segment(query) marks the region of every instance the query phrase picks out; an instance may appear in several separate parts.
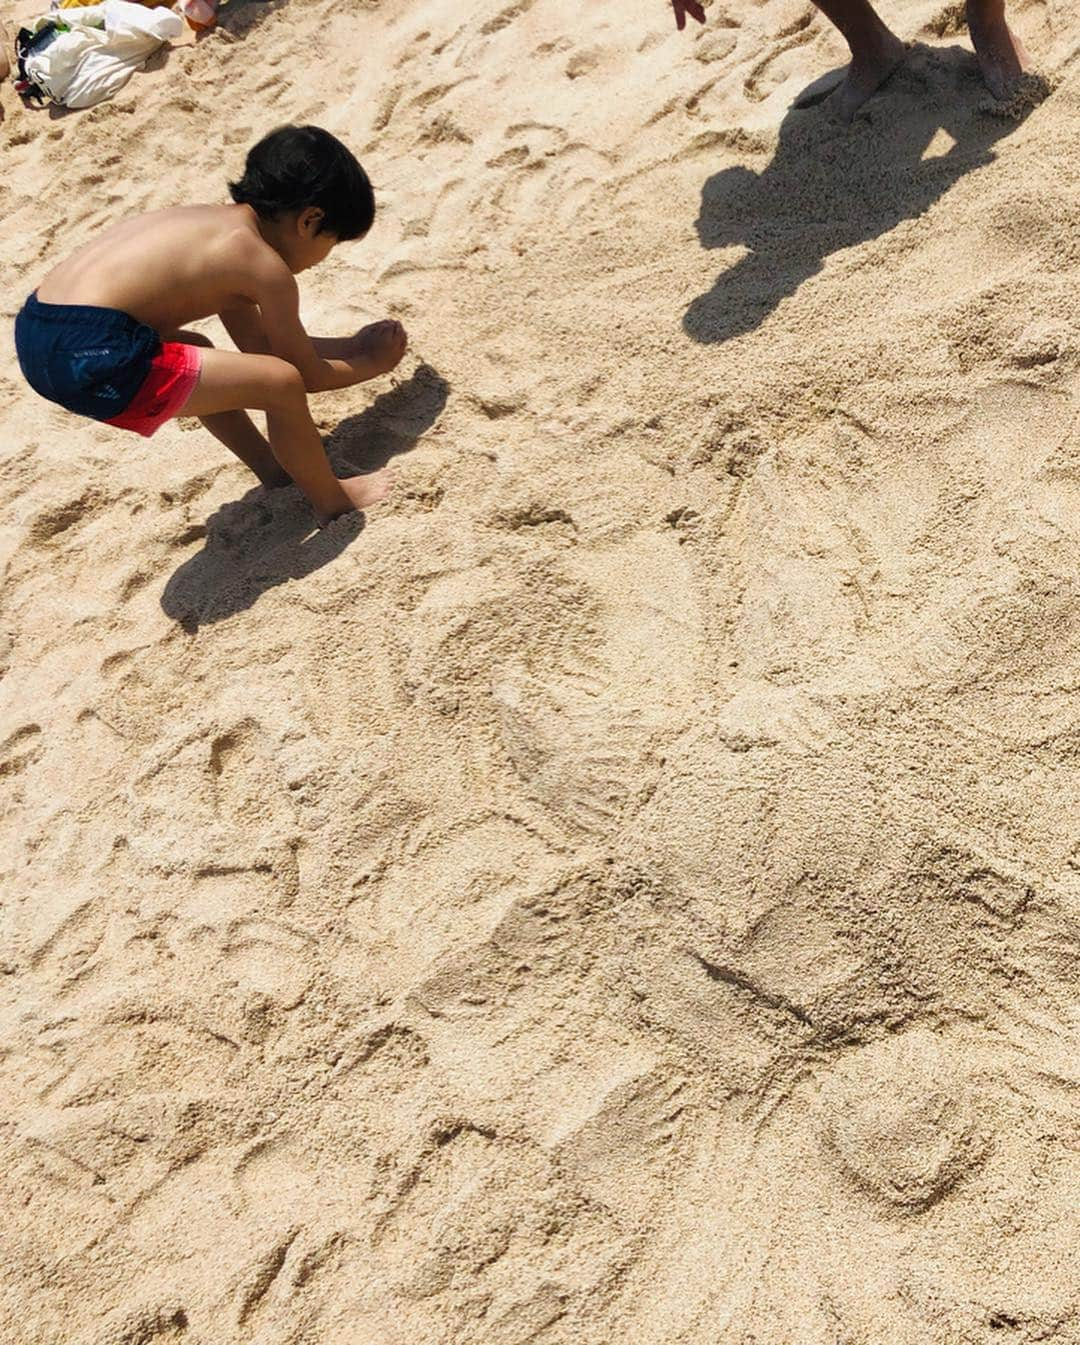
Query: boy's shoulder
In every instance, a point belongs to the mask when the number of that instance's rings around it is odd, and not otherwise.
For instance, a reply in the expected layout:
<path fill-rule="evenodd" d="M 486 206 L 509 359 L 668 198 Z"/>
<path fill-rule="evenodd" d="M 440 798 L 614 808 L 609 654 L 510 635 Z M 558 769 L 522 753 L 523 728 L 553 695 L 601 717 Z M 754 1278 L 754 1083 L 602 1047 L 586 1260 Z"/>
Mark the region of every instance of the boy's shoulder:
<path fill-rule="evenodd" d="M 217 247 L 237 245 L 248 251 L 271 251 L 253 220 L 252 213 L 238 205 L 208 204 L 193 204 L 169 207 L 149 212 L 130 220 L 122 226 L 130 231 L 133 226 L 140 232 L 150 231 L 160 237 L 173 237 L 190 247 L 196 238 L 204 251 Z"/>
<path fill-rule="evenodd" d="M 222 261 L 226 261 L 229 267 L 248 274 L 275 275 L 280 271 L 287 271 L 282 259 L 261 234 L 252 211 L 243 205 L 213 205 L 202 207 L 179 207 L 178 210 L 199 210 L 204 217 L 198 222 L 205 227 L 206 246 L 215 250 Z"/>

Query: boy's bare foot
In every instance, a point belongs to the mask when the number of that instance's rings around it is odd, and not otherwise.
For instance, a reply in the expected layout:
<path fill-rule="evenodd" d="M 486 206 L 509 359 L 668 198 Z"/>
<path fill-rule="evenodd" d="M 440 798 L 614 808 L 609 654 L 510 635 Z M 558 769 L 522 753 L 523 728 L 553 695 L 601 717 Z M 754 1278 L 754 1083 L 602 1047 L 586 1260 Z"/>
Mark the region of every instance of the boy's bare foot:
<path fill-rule="evenodd" d="M 360 380 L 373 378 L 394 368 L 402 360 L 407 348 L 407 337 L 404 327 L 396 320 L 381 320 L 363 328 L 350 340 L 347 361 L 356 370 Z"/>
<path fill-rule="evenodd" d="M 855 55 L 841 84 L 829 97 L 828 104 L 844 122 L 851 122 L 859 108 L 886 82 L 903 60 L 907 50 L 905 44 L 886 29 L 873 44 L 861 47 Z"/>
<path fill-rule="evenodd" d="M 1011 96 L 1020 80 L 1029 67 L 1029 57 L 1022 44 L 1009 28 L 1005 20 L 1003 5 L 992 0 L 967 0 L 967 18 L 969 30 L 984 80 L 994 98 L 1004 102 Z"/>
<path fill-rule="evenodd" d="M 333 519 L 349 512 L 364 510 L 386 498 L 392 486 L 393 476 L 390 469 L 384 468 L 372 473 L 341 479 L 338 483 L 348 502 L 346 506 L 331 513 L 316 512 L 317 521 L 320 527 L 324 526 Z"/>

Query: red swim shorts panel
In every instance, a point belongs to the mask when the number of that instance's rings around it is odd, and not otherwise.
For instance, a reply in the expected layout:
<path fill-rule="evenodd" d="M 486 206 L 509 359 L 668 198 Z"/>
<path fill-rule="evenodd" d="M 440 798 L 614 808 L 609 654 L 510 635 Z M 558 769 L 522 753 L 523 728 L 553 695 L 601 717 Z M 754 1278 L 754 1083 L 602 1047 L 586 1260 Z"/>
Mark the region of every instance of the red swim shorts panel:
<path fill-rule="evenodd" d="M 162 424 L 180 414 L 198 382 L 201 368 L 201 351 L 199 347 L 176 342 L 164 342 L 152 360 L 149 374 L 124 412 L 105 423 L 134 431 L 146 437 L 153 435 Z"/>

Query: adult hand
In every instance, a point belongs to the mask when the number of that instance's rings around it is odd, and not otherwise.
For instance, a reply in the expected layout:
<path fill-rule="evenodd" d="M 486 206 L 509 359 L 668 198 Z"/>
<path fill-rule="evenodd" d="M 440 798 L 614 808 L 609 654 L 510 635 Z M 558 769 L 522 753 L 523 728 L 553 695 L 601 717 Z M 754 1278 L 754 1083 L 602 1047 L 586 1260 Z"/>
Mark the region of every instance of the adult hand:
<path fill-rule="evenodd" d="M 686 26 L 686 18 L 688 14 L 701 24 L 705 23 L 705 12 L 698 0 L 671 0 L 672 5 L 678 30 L 682 31 Z"/>

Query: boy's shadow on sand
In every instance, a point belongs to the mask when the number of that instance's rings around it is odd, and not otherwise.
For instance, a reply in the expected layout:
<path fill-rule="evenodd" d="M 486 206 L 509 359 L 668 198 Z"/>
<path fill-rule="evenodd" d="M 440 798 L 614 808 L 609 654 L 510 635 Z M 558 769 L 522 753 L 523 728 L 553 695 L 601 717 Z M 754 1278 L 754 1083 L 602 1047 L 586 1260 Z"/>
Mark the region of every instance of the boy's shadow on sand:
<path fill-rule="evenodd" d="M 207 522 L 205 545 L 200 552 L 183 562 L 168 580 L 160 602 L 165 613 L 192 634 L 205 625 L 231 617 L 253 605 L 266 591 L 291 580 L 303 579 L 339 556 L 363 529 L 364 515 L 356 513 L 346 515 L 318 531 L 310 507 L 294 487 L 268 491 L 258 486 L 239 501 L 224 504 Z M 328 440 L 327 452 L 338 476 L 374 471 L 396 456 L 408 452 L 437 420 L 448 400 L 450 386 L 432 367 L 422 364 L 407 380 L 377 398 L 368 409 L 339 423 Z"/>
<path fill-rule="evenodd" d="M 793 108 L 784 119 L 773 159 L 759 174 L 740 165 L 715 173 L 704 184 L 697 230 L 703 248 L 743 246 L 750 250 L 689 306 L 682 322 L 687 334 L 703 343 L 719 343 L 751 332 L 805 280 L 819 272 L 827 255 L 888 232 L 903 220 L 921 215 L 965 173 L 994 160 L 993 144 L 1020 123 L 979 110 L 987 97 L 973 54 L 959 47 L 932 48 L 916 43 L 901 68 L 849 128 L 838 124 L 824 107 Z M 939 129 L 956 142 L 942 154 L 923 158 Z"/>

